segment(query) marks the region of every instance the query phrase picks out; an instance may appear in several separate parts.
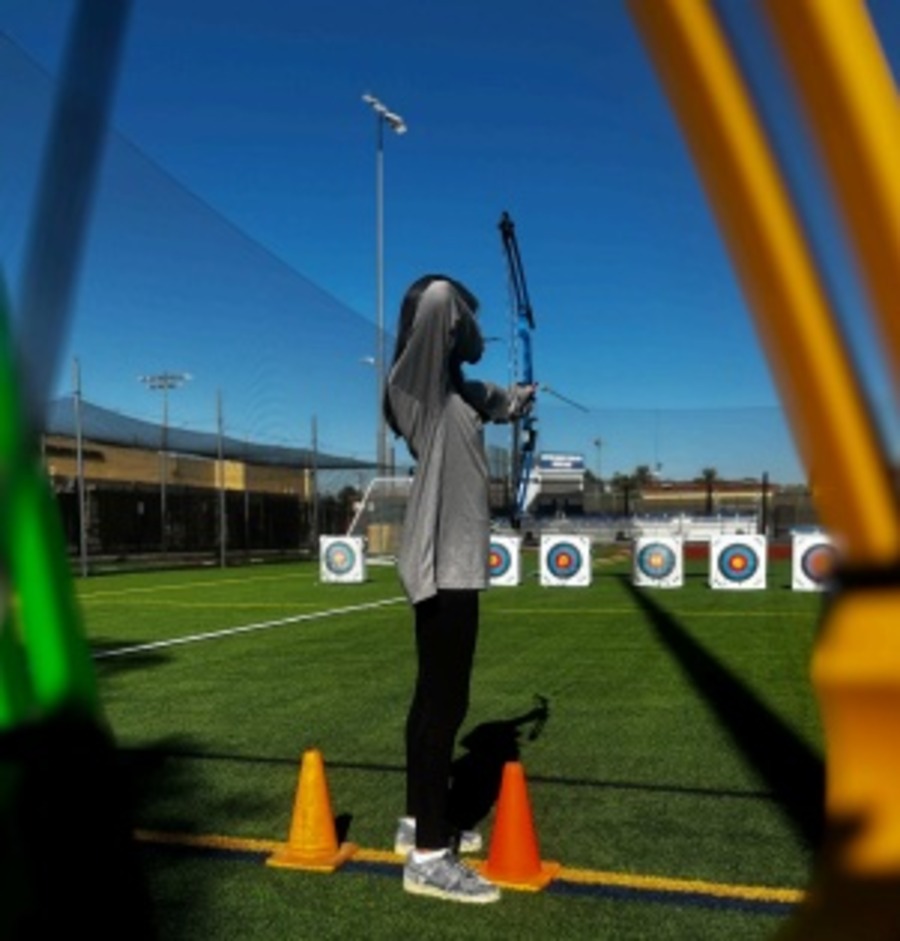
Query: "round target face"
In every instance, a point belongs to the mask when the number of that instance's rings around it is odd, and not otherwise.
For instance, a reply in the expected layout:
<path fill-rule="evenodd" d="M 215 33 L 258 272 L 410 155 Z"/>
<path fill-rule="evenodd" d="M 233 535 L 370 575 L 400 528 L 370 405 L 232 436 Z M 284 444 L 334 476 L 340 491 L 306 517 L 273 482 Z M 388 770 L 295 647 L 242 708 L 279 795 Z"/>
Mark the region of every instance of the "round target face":
<path fill-rule="evenodd" d="M 356 552 L 352 546 L 344 542 L 333 542 L 327 547 L 325 555 L 325 563 L 328 570 L 337 575 L 344 575 L 351 571 L 356 561 Z"/>
<path fill-rule="evenodd" d="M 509 549 L 501 543 L 491 543 L 489 551 L 489 573 L 492 578 L 500 577 L 506 574 L 510 569 L 512 565 L 512 558 Z"/>
<path fill-rule="evenodd" d="M 651 578 L 658 579 L 666 578 L 675 570 L 677 563 L 677 557 L 672 548 L 662 543 L 648 543 L 638 552 L 637 564 L 640 571 L 645 575 Z"/>
<path fill-rule="evenodd" d="M 827 543 L 822 543 L 811 546 L 803 553 L 800 560 L 800 568 L 807 578 L 816 583 L 823 583 L 831 576 L 834 570 L 836 553 L 834 547 Z"/>
<path fill-rule="evenodd" d="M 760 561 L 757 553 L 751 546 L 740 544 L 727 546 L 720 554 L 718 560 L 718 570 L 727 580 L 735 582 L 744 582 L 752 579 L 759 569 Z"/>
<path fill-rule="evenodd" d="M 578 574 L 582 567 L 583 562 L 581 550 L 572 543 L 561 542 L 553 545 L 548 552 L 546 558 L 547 567 L 554 577 L 562 579 L 568 579 Z"/>

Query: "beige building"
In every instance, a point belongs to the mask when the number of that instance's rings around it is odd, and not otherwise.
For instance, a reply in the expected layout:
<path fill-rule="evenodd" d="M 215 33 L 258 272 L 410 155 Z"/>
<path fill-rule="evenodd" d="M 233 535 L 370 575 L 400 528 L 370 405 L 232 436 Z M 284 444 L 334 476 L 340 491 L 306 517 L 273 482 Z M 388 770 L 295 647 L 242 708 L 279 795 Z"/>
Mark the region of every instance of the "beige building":
<path fill-rule="evenodd" d="M 58 499 L 67 540 L 73 552 L 86 547 L 91 555 L 127 555 L 165 551 L 191 553 L 221 550 L 223 543 L 233 550 L 291 551 L 310 544 L 323 522 L 340 527 L 340 521 L 324 521 L 319 514 L 339 510 L 332 499 L 323 509 L 316 482 L 323 470 L 371 471 L 371 464 L 305 449 L 260 444 L 206 433 L 167 428 L 69 398 L 52 402 L 41 441 L 44 464 Z"/>

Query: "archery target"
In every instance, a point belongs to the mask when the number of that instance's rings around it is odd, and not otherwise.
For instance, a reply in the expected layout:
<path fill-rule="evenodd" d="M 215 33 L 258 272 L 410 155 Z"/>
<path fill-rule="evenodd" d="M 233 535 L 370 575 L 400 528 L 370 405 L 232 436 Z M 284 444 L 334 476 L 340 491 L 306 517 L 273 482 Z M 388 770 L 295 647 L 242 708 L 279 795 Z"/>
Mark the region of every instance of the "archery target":
<path fill-rule="evenodd" d="M 824 533 L 795 533 L 792 538 L 792 586 L 793 590 L 822 591 L 830 587 L 830 579 L 835 567 L 837 552 L 832 540 Z"/>
<path fill-rule="evenodd" d="M 710 540 L 709 566 L 709 583 L 712 588 L 719 589 L 752 590 L 765 588 L 767 581 L 767 541 L 765 535 L 748 535 L 744 536 L 718 535 Z"/>
<path fill-rule="evenodd" d="M 540 584 L 546 586 L 584 587 L 591 584 L 591 543 L 589 537 L 578 536 L 543 535 L 540 541 Z"/>
<path fill-rule="evenodd" d="M 633 585 L 670 588 L 683 586 L 683 546 L 680 537 L 659 537 L 640 537 L 635 541 L 633 559 Z"/>
<path fill-rule="evenodd" d="M 366 575 L 365 559 L 362 537 L 350 537 L 320 536 L 320 578 L 322 582 L 355 583 L 364 582 Z"/>
<path fill-rule="evenodd" d="M 490 586 L 515 586 L 521 583 L 520 554 L 521 538 L 513 536 L 499 536 L 492 536 L 490 540 L 488 561 L 490 581 Z"/>

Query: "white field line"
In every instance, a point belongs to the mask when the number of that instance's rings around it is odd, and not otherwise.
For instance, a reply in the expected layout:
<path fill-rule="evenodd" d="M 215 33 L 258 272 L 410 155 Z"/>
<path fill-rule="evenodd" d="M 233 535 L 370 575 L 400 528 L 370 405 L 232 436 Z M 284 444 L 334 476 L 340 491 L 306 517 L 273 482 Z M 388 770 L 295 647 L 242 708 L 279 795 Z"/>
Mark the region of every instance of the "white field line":
<path fill-rule="evenodd" d="M 98 652 L 93 655 L 96 660 L 125 656 L 147 651 L 215 639 L 303 622 L 316 620 L 370 610 L 407 601 L 405 597 L 400 596 L 378 601 L 321 611 L 214 631 L 201 633 L 160 641 L 133 645 L 113 650 Z"/>

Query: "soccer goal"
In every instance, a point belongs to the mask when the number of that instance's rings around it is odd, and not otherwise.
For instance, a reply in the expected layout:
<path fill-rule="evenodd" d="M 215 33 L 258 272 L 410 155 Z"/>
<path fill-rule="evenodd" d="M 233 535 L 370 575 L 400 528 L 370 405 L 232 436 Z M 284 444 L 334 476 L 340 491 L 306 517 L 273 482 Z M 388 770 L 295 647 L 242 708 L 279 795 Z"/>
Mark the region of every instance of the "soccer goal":
<path fill-rule="evenodd" d="M 367 560 L 372 561 L 394 561 L 399 550 L 402 526 L 412 482 L 412 476 L 397 477 L 376 477 L 367 486 L 348 529 L 347 536 L 363 536 Z"/>

